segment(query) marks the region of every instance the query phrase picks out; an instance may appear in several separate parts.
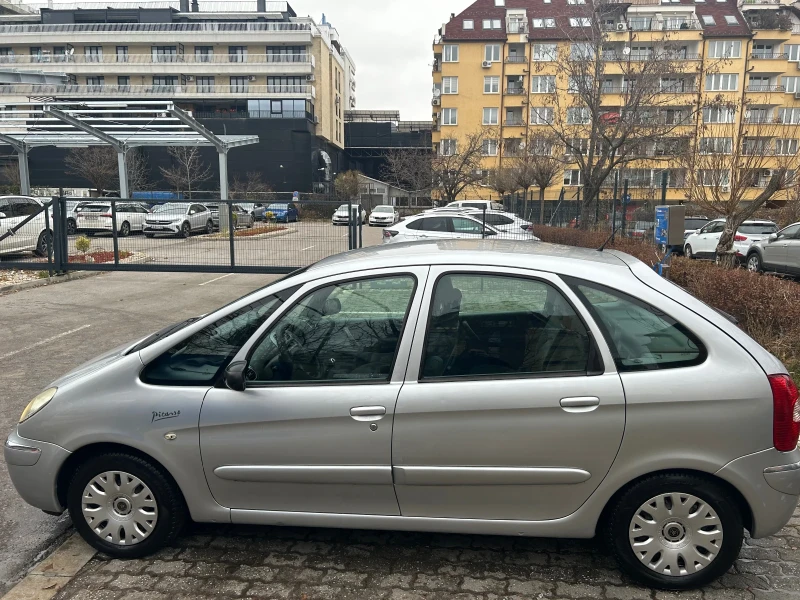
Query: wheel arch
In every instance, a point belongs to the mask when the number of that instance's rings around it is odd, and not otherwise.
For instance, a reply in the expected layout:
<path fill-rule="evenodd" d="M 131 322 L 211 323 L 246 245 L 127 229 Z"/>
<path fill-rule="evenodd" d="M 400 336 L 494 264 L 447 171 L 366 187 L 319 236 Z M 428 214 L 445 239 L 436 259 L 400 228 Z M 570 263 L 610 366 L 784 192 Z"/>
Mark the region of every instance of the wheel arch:
<path fill-rule="evenodd" d="M 754 525 L 754 517 L 752 509 L 740 491 L 731 483 L 713 474 L 703 471 L 692 469 L 666 469 L 646 473 L 636 477 L 623 485 L 608 499 L 601 513 L 595 528 L 595 533 L 601 529 L 609 519 L 611 511 L 622 496 L 630 489 L 641 481 L 657 475 L 689 475 L 706 479 L 726 489 L 741 514 L 743 523 L 748 532 L 752 532 Z"/>

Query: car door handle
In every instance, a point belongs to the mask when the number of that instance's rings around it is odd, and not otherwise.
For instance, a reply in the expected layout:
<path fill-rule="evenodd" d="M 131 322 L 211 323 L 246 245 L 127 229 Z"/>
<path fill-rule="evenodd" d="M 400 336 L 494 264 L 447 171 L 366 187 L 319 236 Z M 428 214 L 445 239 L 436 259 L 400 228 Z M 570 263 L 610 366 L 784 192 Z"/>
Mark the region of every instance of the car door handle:
<path fill-rule="evenodd" d="M 360 407 L 353 407 L 350 411 L 350 416 L 357 421 L 374 421 L 382 419 L 386 414 L 386 408 L 382 406 L 364 406 Z"/>
<path fill-rule="evenodd" d="M 561 398 L 560 405 L 566 412 L 577 413 L 590 412 L 596 409 L 600 404 L 600 399 L 597 397 L 570 397 L 572 398 Z"/>

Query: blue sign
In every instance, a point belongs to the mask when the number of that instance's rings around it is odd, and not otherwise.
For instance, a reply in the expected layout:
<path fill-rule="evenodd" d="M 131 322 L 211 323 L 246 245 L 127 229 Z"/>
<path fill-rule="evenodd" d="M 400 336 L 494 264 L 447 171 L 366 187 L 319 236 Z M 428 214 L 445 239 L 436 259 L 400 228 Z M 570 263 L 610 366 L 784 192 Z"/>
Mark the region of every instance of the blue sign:
<path fill-rule="evenodd" d="M 293 200 L 299 200 L 299 193 L 298 191 L 294 191 L 293 194 Z"/>
<path fill-rule="evenodd" d="M 629 205 L 632 199 L 630 194 L 623 194 L 622 199 L 624 205 Z"/>
<path fill-rule="evenodd" d="M 668 206 L 657 206 L 655 214 L 655 243 L 661 246 L 666 246 L 667 242 L 668 228 Z"/>

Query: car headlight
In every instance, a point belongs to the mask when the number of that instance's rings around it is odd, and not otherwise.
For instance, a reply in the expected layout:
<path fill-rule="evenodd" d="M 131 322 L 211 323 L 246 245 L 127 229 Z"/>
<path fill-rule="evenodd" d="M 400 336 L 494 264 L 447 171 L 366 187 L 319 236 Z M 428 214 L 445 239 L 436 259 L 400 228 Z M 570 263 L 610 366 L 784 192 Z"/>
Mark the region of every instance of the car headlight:
<path fill-rule="evenodd" d="M 54 387 L 46 390 L 37 395 L 26 407 L 23 411 L 19 421 L 21 423 L 40 411 L 55 395 L 58 389 Z"/>

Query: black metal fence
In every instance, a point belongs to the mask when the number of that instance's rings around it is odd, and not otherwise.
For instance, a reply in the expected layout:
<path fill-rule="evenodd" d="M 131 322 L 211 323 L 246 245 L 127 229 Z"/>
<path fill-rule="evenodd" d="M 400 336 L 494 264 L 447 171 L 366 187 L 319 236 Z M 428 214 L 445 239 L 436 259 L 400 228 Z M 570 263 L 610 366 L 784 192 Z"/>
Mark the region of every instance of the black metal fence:
<path fill-rule="evenodd" d="M 53 274 L 76 270 L 95 270 L 234 273 L 287 273 L 311 264 L 322 258 L 364 245 L 363 214 L 359 215 L 356 206 L 328 200 L 293 200 L 269 203 L 234 200 L 168 200 L 163 202 L 114 198 L 75 198 L 59 197 L 41 205 L 33 214 L 21 215 L 22 209 L 10 201 L 0 221 L 0 269 L 38 270 Z"/>

